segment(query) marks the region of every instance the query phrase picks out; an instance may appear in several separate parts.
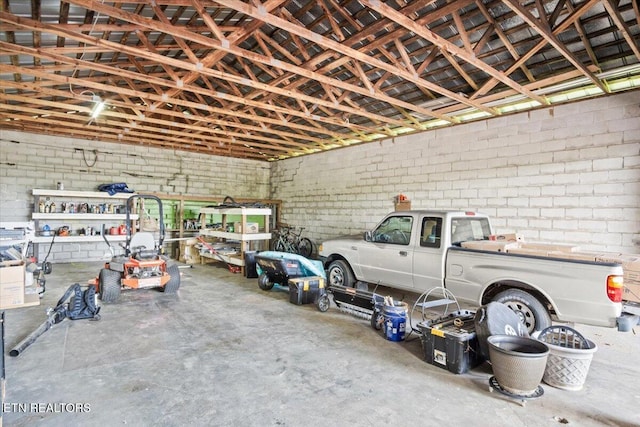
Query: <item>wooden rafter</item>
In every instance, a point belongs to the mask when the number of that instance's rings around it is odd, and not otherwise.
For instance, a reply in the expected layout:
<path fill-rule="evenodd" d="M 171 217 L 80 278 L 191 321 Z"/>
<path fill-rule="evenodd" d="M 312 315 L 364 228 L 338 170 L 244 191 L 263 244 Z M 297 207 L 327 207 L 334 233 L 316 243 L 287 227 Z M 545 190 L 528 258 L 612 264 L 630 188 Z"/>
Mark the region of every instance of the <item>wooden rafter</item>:
<path fill-rule="evenodd" d="M 500 114 L 503 99 L 513 102 L 524 99 L 541 102 L 570 83 L 607 89 L 612 76 L 635 74 L 640 62 L 639 2 L 627 0 L 529 0 L 446 0 L 295 0 L 109 0 L 3 0 L 0 15 L 0 128 L 83 138 L 261 160 L 274 160 L 427 129 L 434 125 L 451 125 L 474 117 Z M 95 120 L 90 117 L 96 95 L 107 102 L 107 108 Z M 623 66 L 624 74 L 610 73 Z M 610 87 L 620 90 L 620 81 Z"/>
<path fill-rule="evenodd" d="M 503 0 L 503 2 L 515 12 L 532 28 L 537 32 L 551 45 L 559 52 L 577 69 L 581 71 L 598 87 L 605 93 L 609 92 L 608 88 L 583 64 L 579 60 L 574 54 L 565 47 L 551 30 L 550 26 L 544 15 L 544 8 L 539 8 L 540 19 L 536 19 L 531 13 L 516 0 Z"/>

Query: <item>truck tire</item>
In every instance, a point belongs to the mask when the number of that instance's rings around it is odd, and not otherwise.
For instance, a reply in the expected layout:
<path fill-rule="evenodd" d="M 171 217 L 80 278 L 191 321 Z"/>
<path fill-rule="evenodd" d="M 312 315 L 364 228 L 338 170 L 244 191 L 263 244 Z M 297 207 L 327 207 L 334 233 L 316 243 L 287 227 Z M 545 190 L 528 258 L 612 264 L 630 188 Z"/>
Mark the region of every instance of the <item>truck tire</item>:
<path fill-rule="evenodd" d="M 492 301 L 503 303 L 516 313 L 525 326 L 530 335 L 540 331 L 552 325 L 551 317 L 540 301 L 532 295 L 520 289 L 510 289 L 497 294 Z"/>
<path fill-rule="evenodd" d="M 119 299 L 121 291 L 121 274 L 115 271 L 104 268 L 100 270 L 99 279 L 99 289 L 100 299 L 104 302 L 108 303 L 115 302 Z"/>
<path fill-rule="evenodd" d="M 329 266 L 328 271 L 328 285 L 333 286 L 354 287 L 355 279 L 353 274 L 349 266 L 346 261 L 341 260 L 337 260 L 332 262 Z"/>

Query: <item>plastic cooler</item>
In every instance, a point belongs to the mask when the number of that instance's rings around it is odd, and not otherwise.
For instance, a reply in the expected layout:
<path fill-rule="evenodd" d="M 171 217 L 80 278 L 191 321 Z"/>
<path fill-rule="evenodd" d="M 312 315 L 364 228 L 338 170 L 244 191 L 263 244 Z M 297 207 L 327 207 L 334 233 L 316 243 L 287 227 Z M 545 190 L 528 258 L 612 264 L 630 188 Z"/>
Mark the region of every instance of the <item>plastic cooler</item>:
<path fill-rule="evenodd" d="M 315 303 L 316 299 L 324 292 L 325 284 L 324 278 L 317 276 L 313 276 L 309 277 L 305 277 L 289 279 L 289 301 L 294 304 L 298 305 Z"/>
<path fill-rule="evenodd" d="M 435 319 L 418 323 L 417 327 L 420 332 L 425 361 L 435 366 L 446 369 L 455 374 L 461 374 L 485 361 L 479 350 L 479 344 L 475 331 L 474 312 L 466 310 L 460 310 L 449 315 Z"/>

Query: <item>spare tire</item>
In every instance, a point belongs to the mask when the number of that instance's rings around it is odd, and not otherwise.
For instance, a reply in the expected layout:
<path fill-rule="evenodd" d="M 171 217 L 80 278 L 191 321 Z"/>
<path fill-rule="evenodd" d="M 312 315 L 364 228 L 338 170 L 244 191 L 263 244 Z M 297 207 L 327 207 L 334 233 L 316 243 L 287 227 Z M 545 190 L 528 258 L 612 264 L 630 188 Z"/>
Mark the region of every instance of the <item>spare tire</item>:
<path fill-rule="evenodd" d="M 492 302 L 479 308 L 474 316 L 475 329 L 481 354 L 489 361 L 489 346 L 486 340 L 493 335 L 509 335 L 514 336 L 529 337 L 526 327 L 520 320 L 517 314 L 504 304 L 496 302 Z"/>

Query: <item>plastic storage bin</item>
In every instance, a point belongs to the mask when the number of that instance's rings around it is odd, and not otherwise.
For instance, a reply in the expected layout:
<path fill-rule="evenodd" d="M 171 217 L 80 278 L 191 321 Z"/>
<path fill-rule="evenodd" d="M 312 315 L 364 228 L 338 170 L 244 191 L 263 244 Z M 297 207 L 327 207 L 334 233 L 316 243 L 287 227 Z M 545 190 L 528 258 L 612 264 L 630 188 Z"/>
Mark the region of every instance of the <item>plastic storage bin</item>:
<path fill-rule="evenodd" d="M 421 338 L 425 361 L 456 374 L 461 374 L 478 365 L 486 359 L 480 353 L 478 340 L 475 332 L 474 311 L 461 310 L 447 316 L 436 319 L 418 323 L 417 327 L 421 333 Z"/>
<path fill-rule="evenodd" d="M 310 277 L 294 278 L 289 280 L 289 299 L 291 303 L 298 305 L 314 303 L 319 295 L 324 291 L 325 286 L 325 282 L 324 278 L 317 276 L 312 276 Z"/>
<path fill-rule="evenodd" d="M 592 341 L 587 339 L 577 331 L 567 326 L 552 326 L 543 330 L 537 338 L 546 344 L 550 351 L 544 372 L 543 381 L 551 386 L 566 390 L 576 391 L 581 390 L 585 382 L 593 356 L 597 349 L 597 345 Z"/>

